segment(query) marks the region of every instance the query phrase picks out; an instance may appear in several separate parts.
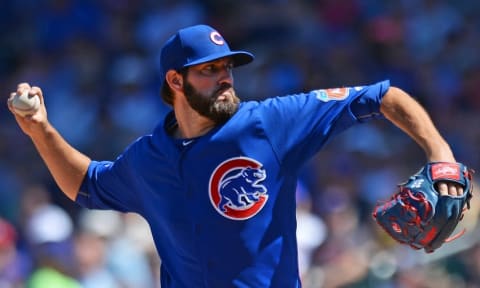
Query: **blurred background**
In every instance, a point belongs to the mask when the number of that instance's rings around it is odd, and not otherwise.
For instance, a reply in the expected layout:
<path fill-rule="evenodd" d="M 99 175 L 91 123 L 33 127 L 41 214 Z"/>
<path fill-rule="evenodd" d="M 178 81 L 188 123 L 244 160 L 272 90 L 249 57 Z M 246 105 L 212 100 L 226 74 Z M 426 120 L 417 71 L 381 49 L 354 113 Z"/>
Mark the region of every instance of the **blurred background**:
<path fill-rule="evenodd" d="M 7 0 L 0 3 L 0 90 L 3 104 L 19 82 L 28 82 L 43 89 L 50 120 L 71 144 L 94 159 L 112 160 L 134 139 L 152 130 L 168 110 L 159 97 L 159 50 L 166 39 L 179 28 L 200 23 L 212 25 L 226 38 L 232 49 L 250 50 L 257 57 L 253 64 L 235 70 L 236 89 L 243 100 L 253 100 L 322 88 L 364 85 L 387 79 L 408 92 L 427 108 L 439 129 L 451 145 L 458 160 L 475 169 L 479 170 L 480 118 L 480 1 L 462 0 L 321 0 L 313 1 L 263 0 L 203 0 Z M 422 150 L 405 135 L 385 120 L 354 127 L 336 138 L 305 166 L 297 189 L 299 253 L 303 283 L 306 288 L 329 287 L 480 287 L 480 232 L 478 226 L 479 197 L 475 193 L 471 209 L 460 225 L 468 231 L 463 237 L 430 254 L 393 243 L 376 225 L 370 214 L 378 201 L 388 199 L 397 184 L 416 171 L 426 160 Z M 154 248 L 147 224 L 137 215 L 103 211 L 84 211 L 71 202 L 60 192 L 30 141 L 19 129 L 5 104 L 0 107 L 0 287 L 71 287 L 102 288 L 159 287 L 159 259 Z"/>

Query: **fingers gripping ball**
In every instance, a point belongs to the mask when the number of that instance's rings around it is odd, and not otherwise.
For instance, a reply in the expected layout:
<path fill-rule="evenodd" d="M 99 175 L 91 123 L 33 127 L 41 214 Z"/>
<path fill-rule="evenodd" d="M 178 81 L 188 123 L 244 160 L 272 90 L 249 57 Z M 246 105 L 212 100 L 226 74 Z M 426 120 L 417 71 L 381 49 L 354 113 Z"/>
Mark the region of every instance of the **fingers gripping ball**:
<path fill-rule="evenodd" d="M 469 203 L 472 196 L 472 179 L 473 171 L 460 163 L 435 162 L 426 164 L 420 171 L 413 175 L 404 183 L 399 185 L 399 191 L 394 194 L 390 200 L 375 207 L 373 216 L 379 225 L 394 239 L 401 243 L 409 245 L 415 249 L 424 249 L 427 253 L 431 253 L 440 247 L 443 243 L 452 241 L 462 235 L 464 231 L 451 236 L 458 223 L 462 220 L 464 212 L 470 208 Z M 435 186 L 439 181 L 456 183 L 464 188 L 464 192 L 462 196 L 441 195 L 436 191 Z"/>
<path fill-rule="evenodd" d="M 39 109 L 40 105 L 40 98 L 36 95 L 29 95 L 28 90 L 26 90 L 21 94 L 20 95 L 16 93 L 9 100 L 11 103 L 11 105 L 15 111 L 15 113 L 24 117 L 28 115 L 33 115 Z"/>

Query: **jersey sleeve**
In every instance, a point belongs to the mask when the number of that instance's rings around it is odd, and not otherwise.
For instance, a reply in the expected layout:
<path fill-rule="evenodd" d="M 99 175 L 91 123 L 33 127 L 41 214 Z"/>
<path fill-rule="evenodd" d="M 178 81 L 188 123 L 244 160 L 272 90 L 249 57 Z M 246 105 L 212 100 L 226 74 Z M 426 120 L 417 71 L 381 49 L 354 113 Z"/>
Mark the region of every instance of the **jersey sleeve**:
<path fill-rule="evenodd" d="M 380 104 L 382 98 L 390 86 L 389 80 L 365 86 L 315 90 L 307 93 L 272 98 L 262 102 L 259 108 L 259 114 L 271 143 L 280 160 L 293 165 L 302 163 L 317 152 L 334 136 L 355 124 L 362 123 L 374 118 L 384 118 L 380 111 Z"/>
<path fill-rule="evenodd" d="M 91 209 L 101 209 L 116 210 L 122 212 L 137 212 L 137 197 L 135 196 L 136 186 L 134 182 L 137 177 L 134 176 L 135 171 L 131 168 L 133 166 L 128 164 L 128 155 L 132 153 L 131 149 L 134 149 L 134 144 L 126 149 L 115 161 L 92 161 L 89 166 L 86 174 L 79 190 L 76 201 L 80 206 Z"/>

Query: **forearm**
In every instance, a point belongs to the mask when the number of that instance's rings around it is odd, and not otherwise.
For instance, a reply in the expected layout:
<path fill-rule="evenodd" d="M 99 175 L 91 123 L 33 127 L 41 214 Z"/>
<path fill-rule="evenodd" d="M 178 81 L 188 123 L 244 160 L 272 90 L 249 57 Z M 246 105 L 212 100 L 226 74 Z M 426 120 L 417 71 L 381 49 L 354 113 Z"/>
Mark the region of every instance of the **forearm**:
<path fill-rule="evenodd" d="M 18 124 L 24 133 L 30 137 L 43 160 L 50 171 L 57 184 L 60 188 L 71 200 L 75 200 L 79 189 L 87 170 L 91 160 L 68 144 L 65 140 L 52 125 L 48 121 L 46 108 L 44 102 L 42 90 L 38 87 L 32 86 L 28 83 L 24 82 L 19 84 L 16 91 L 11 93 L 7 104 L 9 109 L 15 117 Z M 16 113 L 11 100 L 16 95 L 21 95 L 26 92 L 32 97 L 39 97 L 40 102 L 40 106 L 28 116 L 24 117 Z"/>
<path fill-rule="evenodd" d="M 69 197 L 71 200 L 75 200 L 80 186 L 84 178 L 90 162 L 91 161 L 88 157 L 81 153 L 66 142 L 56 129 L 49 124 L 45 124 L 46 127 L 38 130 L 35 134 L 30 135 L 33 142 L 41 157 L 45 163 L 57 184 L 67 197 Z"/>
<path fill-rule="evenodd" d="M 435 161 L 456 162 L 449 145 L 440 134 L 434 125 L 430 117 L 423 107 L 405 92 L 395 87 L 391 87 L 382 100 L 381 111 L 385 117 L 395 125 L 406 133 L 425 151 L 428 161 Z"/>

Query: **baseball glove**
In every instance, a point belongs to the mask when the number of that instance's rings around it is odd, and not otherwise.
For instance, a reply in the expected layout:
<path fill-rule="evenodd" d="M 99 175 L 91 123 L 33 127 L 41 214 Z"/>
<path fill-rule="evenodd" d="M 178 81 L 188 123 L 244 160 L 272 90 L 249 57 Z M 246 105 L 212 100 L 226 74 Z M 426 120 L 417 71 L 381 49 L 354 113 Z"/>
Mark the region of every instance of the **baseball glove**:
<path fill-rule="evenodd" d="M 465 211 L 470 208 L 470 200 L 472 196 L 472 179 L 473 171 L 461 163 L 432 162 L 427 164 L 405 182 L 399 185 L 399 191 L 394 194 L 390 200 L 376 206 L 373 213 L 373 217 L 382 228 L 394 239 L 401 243 L 409 245 L 415 249 L 423 249 L 428 253 L 435 252 L 443 243 L 452 241 L 464 234 L 464 230 L 450 237 L 457 225 L 462 219 Z M 452 181 L 458 183 L 464 187 L 464 192 L 462 196 L 440 195 L 436 189 L 436 184 L 440 181 Z"/>

